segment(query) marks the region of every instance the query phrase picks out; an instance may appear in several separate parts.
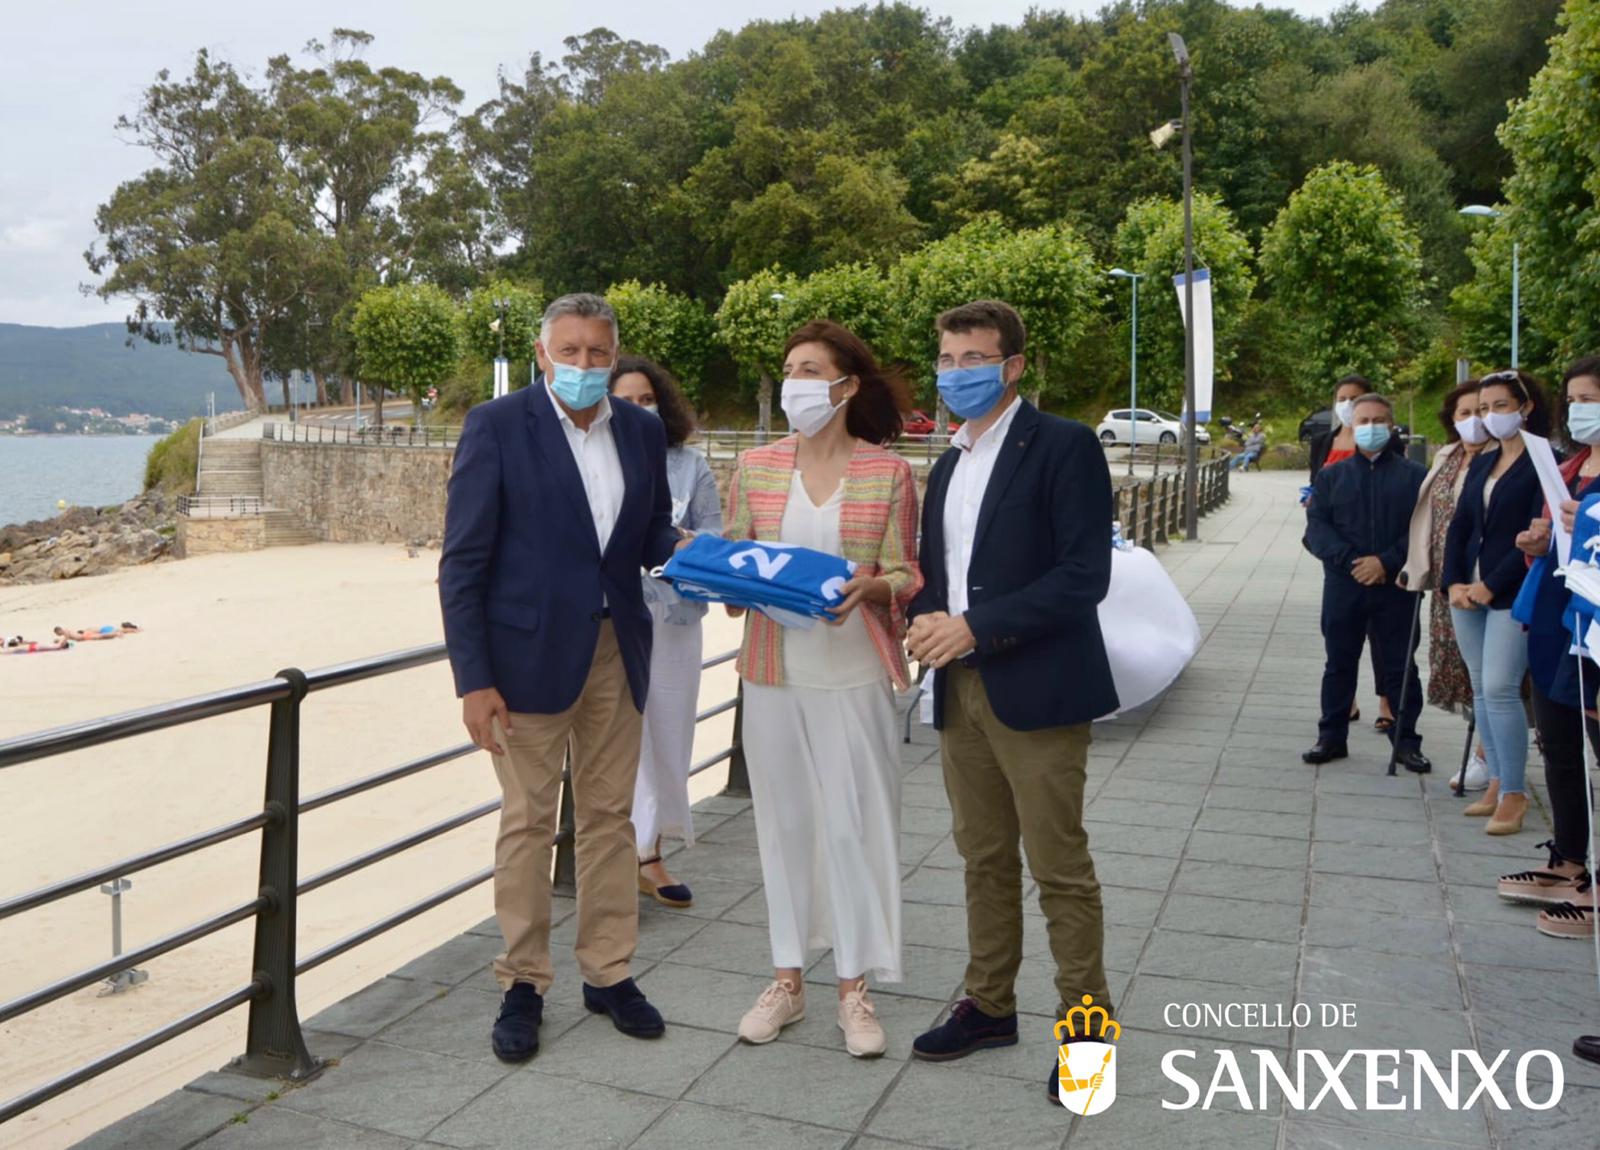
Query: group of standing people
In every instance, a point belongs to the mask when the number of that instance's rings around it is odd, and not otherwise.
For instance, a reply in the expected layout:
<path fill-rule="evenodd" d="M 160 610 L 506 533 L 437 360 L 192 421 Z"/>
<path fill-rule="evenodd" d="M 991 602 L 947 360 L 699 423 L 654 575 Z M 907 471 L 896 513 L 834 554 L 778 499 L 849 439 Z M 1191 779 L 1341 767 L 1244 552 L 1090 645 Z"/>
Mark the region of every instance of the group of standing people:
<path fill-rule="evenodd" d="M 1327 655 L 1318 743 L 1302 757 L 1314 765 L 1344 758 L 1362 641 L 1370 642 L 1378 688 L 1394 721 L 1399 761 L 1418 774 L 1431 769 L 1415 734 L 1415 713 L 1422 697 L 1414 663 L 1420 593 L 1431 591 L 1428 702 L 1448 710 L 1471 710 L 1480 741 L 1462 780 L 1463 790 L 1483 792 L 1461 812 L 1482 819 L 1490 836 L 1521 832 L 1528 809 L 1526 782 L 1530 726 L 1543 758 L 1555 835 L 1539 846 L 1550 853 L 1545 867 L 1500 876 L 1496 891 L 1506 901 L 1540 907 L 1535 923 L 1539 933 L 1563 939 L 1593 939 L 1596 901 L 1591 877 L 1587 742 L 1600 755 L 1595 699 L 1600 670 L 1587 654 L 1576 654 L 1571 592 L 1557 575 L 1551 528 L 1556 516 L 1575 539 L 1573 560 L 1586 560 L 1582 541 L 1600 529 L 1587 510 L 1600 506 L 1600 356 L 1570 366 L 1554 411 L 1537 379 L 1523 371 L 1500 371 L 1460 384 L 1447 395 L 1439 416 L 1448 437 L 1428 471 L 1394 453 L 1392 408 L 1362 379 L 1341 380 L 1336 410 L 1355 453 L 1316 468 L 1307 507 L 1307 546 L 1325 565 L 1322 624 Z M 1567 496 L 1552 508 L 1546 500 L 1525 434 L 1568 447 L 1559 465 Z M 1600 1062 L 1600 1038 L 1582 1038 L 1575 1053 Z"/>
<path fill-rule="evenodd" d="M 630 977 L 640 891 L 668 906 L 691 906 L 693 892 L 661 863 L 662 836 L 694 837 L 687 793 L 705 610 L 647 575 L 698 532 L 811 548 L 855 562 L 832 618 L 808 631 L 750 612 L 737 664 L 744 692 L 743 730 L 768 916 L 774 978 L 737 1025 L 742 1040 L 763 1045 L 805 1014 L 805 965 L 830 948 L 838 981 L 838 1023 L 849 1054 L 872 1058 L 887 1047 L 868 984 L 903 978 L 895 690 L 910 686 L 909 657 L 930 670 L 955 842 L 965 864 L 969 950 L 965 998 L 914 1044 L 915 1056 L 939 1061 L 1017 1042 L 1015 982 L 1022 958 L 1022 852 L 1026 850 L 1057 966 L 1058 1016 L 1091 999 L 1109 1011 L 1100 892 L 1081 819 L 1091 720 L 1118 707 L 1096 611 L 1110 580 L 1112 493 L 1102 449 L 1087 427 L 1043 414 L 1019 396 L 1027 332 L 1014 308 L 978 300 L 938 316 L 937 388 L 964 425 L 930 474 L 921 517 L 911 465 L 889 449 L 911 404 L 907 384 L 850 331 L 827 320 L 801 326 L 786 343 L 782 405 L 794 434 L 742 455 L 723 510 L 705 457 L 685 445 L 693 420 L 669 376 L 650 361 L 621 355 L 615 314 L 599 296 L 558 298 L 546 311 L 535 353 L 546 383 L 475 408 L 467 418 L 451 475 L 440 582 L 447 646 L 468 732 L 492 756 L 505 798 L 496 850 L 495 907 L 507 948 L 494 965 L 504 996 L 491 1038 L 497 1056 L 515 1062 L 534 1055 L 549 983 L 550 857 L 562 771 L 570 740 L 578 884 L 576 953 L 585 1005 L 637 1038 L 663 1034 L 665 1021 Z"/>

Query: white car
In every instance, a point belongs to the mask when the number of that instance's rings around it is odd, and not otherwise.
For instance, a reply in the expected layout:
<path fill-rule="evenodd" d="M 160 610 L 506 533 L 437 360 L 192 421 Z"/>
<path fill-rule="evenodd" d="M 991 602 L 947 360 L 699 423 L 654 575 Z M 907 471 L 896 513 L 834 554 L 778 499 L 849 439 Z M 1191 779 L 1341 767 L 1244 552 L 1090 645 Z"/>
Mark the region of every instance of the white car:
<path fill-rule="evenodd" d="M 1109 412 L 1095 430 L 1101 440 L 1107 446 L 1132 443 L 1145 444 L 1177 444 L 1183 436 L 1184 425 L 1180 416 L 1150 409 L 1117 409 Z M 1208 444 L 1212 441 L 1206 428 L 1202 425 L 1196 427 L 1196 441 L 1200 444 Z M 1135 438 L 1135 421 L 1137 421 L 1137 433 Z"/>

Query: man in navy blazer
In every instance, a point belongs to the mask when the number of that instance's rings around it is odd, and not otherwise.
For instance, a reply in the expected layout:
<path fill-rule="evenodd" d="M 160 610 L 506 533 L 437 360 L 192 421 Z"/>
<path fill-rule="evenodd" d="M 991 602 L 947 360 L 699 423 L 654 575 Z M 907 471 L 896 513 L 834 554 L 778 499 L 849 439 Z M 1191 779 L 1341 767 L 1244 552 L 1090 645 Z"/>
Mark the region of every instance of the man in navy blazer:
<path fill-rule="evenodd" d="M 494 874 L 496 912 L 507 948 L 493 966 L 505 996 L 492 1033 L 493 1051 L 505 1061 L 523 1061 L 536 1053 L 544 996 L 553 977 L 550 955 L 551 855 L 568 739 L 577 830 L 577 955 L 586 1006 L 634 1037 L 656 1037 L 665 1029 L 660 1015 L 635 986 L 628 971 L 637 940 L 637 879 L 631 813 L 653 632 L 643 601 L 640 571 L 664 563 L 680 540 L 671 520 L 663 425 L 636 405 L 611 403 L 606 389 L 618 349 L 615 313 L 601 297 L 580 293 L 555 300 L 545 312 L 535 354 L 546 382 L 475 407 L 467 416 L 450 476 L 439 584 L 446 642 L 465 723 L 475 744 L 491 753 L 504 796 Z"/>
<path fill-rule="evenodd" d="M 1091 722 L 1119 706 L 1096 610 L 1110 587 L 1113 491 L 1102 447 L 1090 428 L 1040 412 L 1017 395 L 1026 364 L 1024 323 L 1011 306 L 978 300 L 940 315 L 939 389 L 952 411 L 967 420 L 930 474 L 924 504 L 920 560 L 926 584 L 911 606 L 908 646 L 913 657 L 934 669 L 934 712 L 956 843 L 965 863 L 969 950 L 965 997 L 945 1023 L 914 1041 L 915 1056 L 943 1061 L 1017 1040 L 1015 980 L 1023 955 L 1021 840 L 1035 879 L 1057 970 L 1058 1018 L 1087 1002 L 1112 1010 L 1104 966 L 1102 899 L 1081 818 Z M 1053 1064 L 1046 1088 L 1054 1098 L 1058 1079 Z"/>

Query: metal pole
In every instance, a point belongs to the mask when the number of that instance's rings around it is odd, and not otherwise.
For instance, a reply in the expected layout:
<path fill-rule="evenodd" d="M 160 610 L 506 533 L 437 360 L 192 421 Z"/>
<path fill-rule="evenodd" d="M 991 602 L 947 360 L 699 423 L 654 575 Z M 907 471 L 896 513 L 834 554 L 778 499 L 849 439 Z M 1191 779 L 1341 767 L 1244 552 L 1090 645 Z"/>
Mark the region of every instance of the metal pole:
<path fill-rule="evenodd" d="M 1197 403 L 1195 373 L 1193 279 L 1194 262 L 1192 206 L 1192 156 L 1190 100 L 1191 67 L 1186 60 L 1182 65 L 1183 186 L 1185 263 L 1185 381 L 1187 437 L 1184 506 L 1186 540 L 1193 541 L 1198 538 L 1198 508 L 1197 493 L 1198 449 L 1196 433 Z"/>
<path fill-rule="evenodd" d="M 744 712 L 743 707 L 743 686 L 741 678 L 737 689 L 735 713 L 728 775 L 723 794 L 745 798 L 751 797 L 751 792 L 742 736 Z"/>
<path fill-rule="evenodd" d="M 575 803 L 573 791 L 573 767 L 574 759 L 570 737 L 567 744 L 565 766 L 558 808 L 558 834 L 565 834 L 564 839 L 556 845 L 552 886 L 556 893 L 566 896 L 575 896 L 577 887 L 575 850 L 576 842 L 575 815 Z"/>
<path fill-rule="evenodd" d="M 123 952 L 122 907 L 121 895 L 133 886 L 132 880 L 119 877 L 99 887 L 100 892 L 111 897 L 112 958 L 120 957 Z M 108 988 L 101 994 L 118 994 L 149 979 L 148 972 L 133 967 L 119 971 L 105 979 Z"/>
<path fill-rule="evenodd" d="M 1519 368 L 1520 271 L 1520 243 L 1514 240 L 1513 249 L 1512 317 L 1511 334 L 1511 366 L 1514 370 Z"/>
<path fill-rule="evenodd" d="M 261 832 L 259 889 L 270 905 L 256 915 L 252 967 L 253 975 L 265 989 L 250 1003 L 245 1054 L 234 1060 L 233 1068 L 253 1075 L 304 1080 L 317 1075 L 324 1065 L 308 1053 L 298 1016 L 295 996 L 298 865 L 299 766 L 300 708 L 309 688 L 305 674 L 295 668 L 278 673 L 291 686 L 290 697 L 271 703 L 264 806 L 270 820 Z"/>
<path fill-rule="evenodd" d="M 1130 449 L 1127 474 L 1131 477 L 1134 473 L 1134 460 L 1137 444 L 1137 378 L 1138 296 L 1138 275 L 1131 277 L 1132 303 L 1130 390 Z"/>
<path fill-rule="evenodd" d="M 1395 714 L 1390 732 L 1391 750 L 1388 761 L 1386 775 L 1395 777 L 1398 751 L 1410 680 L 1415 671 L 1414 663 L 1416 650 L 1419 640 L 1420 617 L 1422 606 L 1423 594 L 1419 592 L 1416 597 L 1407 640 L 1406 657 L 1402 670 L 1402 679 L 1398 702 L 1393 703 Z"/>

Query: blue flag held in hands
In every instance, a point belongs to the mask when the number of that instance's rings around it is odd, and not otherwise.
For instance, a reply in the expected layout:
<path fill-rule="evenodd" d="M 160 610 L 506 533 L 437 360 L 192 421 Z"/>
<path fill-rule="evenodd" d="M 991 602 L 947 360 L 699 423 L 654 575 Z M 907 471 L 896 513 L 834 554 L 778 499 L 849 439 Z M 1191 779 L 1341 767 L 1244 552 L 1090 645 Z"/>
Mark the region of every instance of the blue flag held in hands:
<path fill-rule="evenodd" d="M 843 587 L 853 575 L 857 565 L 844 558 L 801 547 L 771 542 L 726 539 L 700 534 L 653 574 L 670 582 L 683 598 L 760 610 L 785 626 L 808 628 L 819 618 L 831 618 L 828 611 L 843 602 Z"/>

